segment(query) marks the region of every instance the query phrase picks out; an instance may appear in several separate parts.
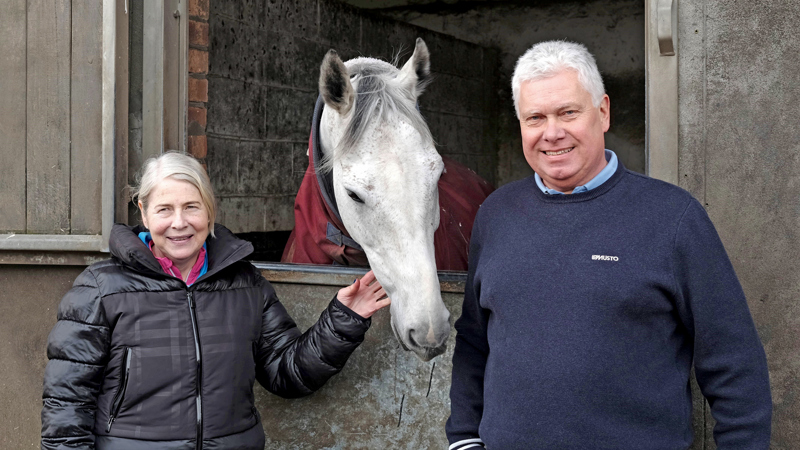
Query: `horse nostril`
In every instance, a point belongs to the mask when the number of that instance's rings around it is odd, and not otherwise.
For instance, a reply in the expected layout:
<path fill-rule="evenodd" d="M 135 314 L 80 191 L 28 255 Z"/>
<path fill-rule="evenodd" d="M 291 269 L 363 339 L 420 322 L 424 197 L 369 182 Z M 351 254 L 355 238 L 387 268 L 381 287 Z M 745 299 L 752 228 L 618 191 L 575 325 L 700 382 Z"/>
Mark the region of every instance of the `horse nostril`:
<path fill-rule="evenodd" d="M 410 345 L 414 347 L 420 347 L 420 346 L 416 341 L 414 338 L 415 329 L 410 329 L 408 333 L 408 340 Z"/>

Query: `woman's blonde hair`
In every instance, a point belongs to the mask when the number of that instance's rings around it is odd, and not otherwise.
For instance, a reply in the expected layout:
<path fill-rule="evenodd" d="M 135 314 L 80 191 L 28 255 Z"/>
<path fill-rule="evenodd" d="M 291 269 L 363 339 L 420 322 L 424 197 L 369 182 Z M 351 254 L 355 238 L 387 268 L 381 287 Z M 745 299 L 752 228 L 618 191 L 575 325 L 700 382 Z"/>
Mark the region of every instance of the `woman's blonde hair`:
<path fill-rule="evenodd" d="M 147 210 L 149 196 L 152 191 L 163 179 L 170 178 L 188 182 L 198 189 L 209 216 L 209 234 L 214 237 L 214 226 L 216 214 L 216 205 L 214 193 L 208 175 L 200 163 L 194 157 L 175 151 L 169 151 L 159 156 L 150 158 L 143 164 L 138 186 L 134 188 L 131 198 L 134 202 L 141 201 L 143 210 Z"/>

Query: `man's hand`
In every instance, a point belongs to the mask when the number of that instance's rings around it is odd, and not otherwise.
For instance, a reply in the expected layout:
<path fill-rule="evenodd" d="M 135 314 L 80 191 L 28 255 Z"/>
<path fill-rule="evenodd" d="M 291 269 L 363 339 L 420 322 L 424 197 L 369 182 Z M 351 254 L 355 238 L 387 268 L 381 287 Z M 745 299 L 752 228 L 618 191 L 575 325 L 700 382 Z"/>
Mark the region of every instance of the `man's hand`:
<path fill-rule="evenodd" d="M 339 290 L 337 297 L 341 303 L 362 317 L 367 318 L 371 317 L 375 312 L 384 307 L 389 305 L 391 301 L 382 287 L 375 277 L 374 273 L 371 270 L 366 273 L 362 279 L 356 279 L 352 285 Z"/>

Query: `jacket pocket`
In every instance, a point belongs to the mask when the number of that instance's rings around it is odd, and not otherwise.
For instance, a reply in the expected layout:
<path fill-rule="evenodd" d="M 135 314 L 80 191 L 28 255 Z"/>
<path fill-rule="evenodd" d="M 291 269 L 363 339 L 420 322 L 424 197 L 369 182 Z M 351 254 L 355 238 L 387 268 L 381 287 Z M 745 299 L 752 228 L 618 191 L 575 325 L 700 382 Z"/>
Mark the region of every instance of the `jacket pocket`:
<path fill-rule="evenodd" d="M 113 398 L 109 418 L 106 429 L 106 432 L 110 432 L 112 426 L 119 413 L 124 398 L 128 383 L 132 351 L 129 347 L 125 347 L 124 350 L 122 361 L 120 377 L 120 384 Z"/>

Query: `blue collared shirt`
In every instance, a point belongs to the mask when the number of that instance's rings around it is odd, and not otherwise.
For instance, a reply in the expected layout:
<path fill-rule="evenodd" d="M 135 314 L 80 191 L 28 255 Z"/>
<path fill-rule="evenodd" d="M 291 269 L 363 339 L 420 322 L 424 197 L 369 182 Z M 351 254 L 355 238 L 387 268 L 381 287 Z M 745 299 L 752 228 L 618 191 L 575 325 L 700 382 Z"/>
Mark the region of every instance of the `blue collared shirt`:
<path fill-rule="evenodd" d="M 617 155 L 612 151 L 605 148 L 605 153 L 607 164 L 596 176 L 584 185 L 578 186 L 573 189 L 572 194 L 575 194 L 589 191 L 601 185 L 609 179 L 616 171 L 618 164 Z M 551 195 L 566 195 L 562 192 L 548 188 L 544 185 L 540 176 L 536 172 L 534 176 L 537 185 L 543 193 Z"/>

